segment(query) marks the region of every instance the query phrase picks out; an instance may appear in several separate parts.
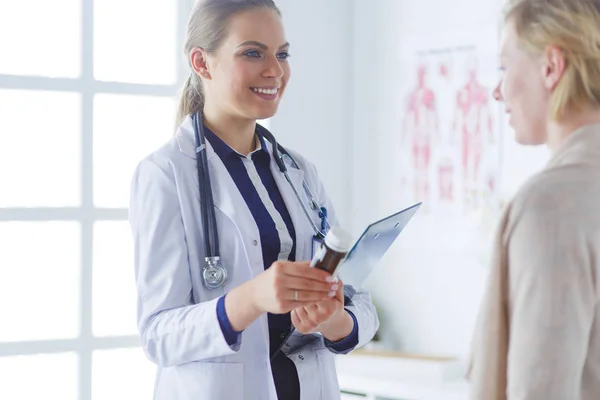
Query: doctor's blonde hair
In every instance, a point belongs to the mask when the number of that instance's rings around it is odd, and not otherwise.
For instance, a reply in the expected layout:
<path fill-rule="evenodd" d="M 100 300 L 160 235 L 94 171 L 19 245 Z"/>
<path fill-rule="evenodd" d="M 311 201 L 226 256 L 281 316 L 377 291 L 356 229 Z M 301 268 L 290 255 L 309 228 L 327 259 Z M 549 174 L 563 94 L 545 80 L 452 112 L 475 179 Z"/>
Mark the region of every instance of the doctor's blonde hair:
<path fill-rule="evenodd" d="M 281 15 L 280 11 L 273 0 L 198 0 L 190 16 L 188 23 L 187 36 L 184 47 L 184 53 L 189 66 L 189 56 L 193 48 L 200 47 L 208 53 L 214 52 L 221 44 L 227 35 L 228 23 L 232 16 L 238 13 L 256 8 L 263 7 L 269 8 Z M 190 67 L 191 72 L 180 94 L 177 116 L 177 126 L 181 123 L 186 116 L 202 110 L 204 106 L 204 93 L 201 79 Z"/>
<path fill-rule="evenodd" d="M 566 110 L 584 110 L 590 107 L 596 108 L 600 107 L 600 0 L 509 0 L 505 15 L 505 22 L 513 22 L 520 45 L 524 50 L 537 55 L 542 55 L 548 46 L 556 46 L 563 51 L 566 61 L 565 72 L 550 98 L 549 112 L 552 119 L 560 120 Z"/>

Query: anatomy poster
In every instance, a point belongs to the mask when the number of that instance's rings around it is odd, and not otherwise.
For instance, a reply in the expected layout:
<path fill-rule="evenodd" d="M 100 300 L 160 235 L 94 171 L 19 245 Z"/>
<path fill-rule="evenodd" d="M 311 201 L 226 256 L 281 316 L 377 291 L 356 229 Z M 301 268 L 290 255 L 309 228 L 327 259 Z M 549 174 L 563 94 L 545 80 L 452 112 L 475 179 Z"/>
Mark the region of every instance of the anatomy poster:
<path fill-rule="evenodd" d="M 429 36 L 408 37 L 398 44 L 399 48 L 390 77 L 390 95 L 396 113 L 388 135 L 394 148 L 393 162 L 387 163 L 394 171 L 392 180 L 396 184 L 387 192 L 398 204 L 410 205 L 420 201 L 424 204 L 390 252 L 387 275 L 375 283 L 386 288 L 386 294 L 394 299 L 394 308 L 389 312 L 397 318 L 388 320 L 390 339 L 400 351 L 438 355 L 467 353 L 490 264 L 493 234 L 496 229 L 502 201 L 506 200 L 502 193 L 503 142 L 506 135 L 503 107 L 492 98 L 492 92 L 499 81 L 497 28 L 493 27 L 487 32 L 472 29 L 466 32 L 446 32 Z"/>
<path fill-rule="evenodd" d="M 439 260 L 439 269 L 450 268 L 450 254 L 456 255 L 456 268 L 480 268 L 489 265 L 490 247 L 502 205 L 507 200 L 502 191 L 503 142 L 506 131 L 502 105 L 493 99 L 492 92 L 499 82 L 497 29 L 489 32 L 447 34 L 442 36 L 408 38 L 402 42 L 397 64 L 397 75 L 393 77 L 395 90 L 393 96 L 396 113 L 394 145 L 396 149 L 394 162 L 395 198 L 402 204 L 424 203 L 413 227 L 413 235 L 404 239 L 402 251 L 422 258 L 424 253 L 411 250 L 420 243 L 426 243 L 429 249 L 435 249 L 437 254 L 445 254 L 445 260 Z M 438 261 L 428 260 L 435 265 Z"/>
<path fill-rule="evenodd" d="M 411 201 L 423 201 L 425 212 L 443 211 L 464 214 L 476 212 L 484 207 L 494 207 L 498 201 L 498 192 L 500 180 L 501 146 L 499 107 L 491 96 L 498 79 L 496 64 L 497 56 L 488 47 L 481 49 L 476 44 L 458 43 L 453 46 L 427 48 L 415 46 L 412 52 L 404 52 L 402 89 L 398 95 L 400 148 L 402 162 L 399 179 L 403 195 Z"/>

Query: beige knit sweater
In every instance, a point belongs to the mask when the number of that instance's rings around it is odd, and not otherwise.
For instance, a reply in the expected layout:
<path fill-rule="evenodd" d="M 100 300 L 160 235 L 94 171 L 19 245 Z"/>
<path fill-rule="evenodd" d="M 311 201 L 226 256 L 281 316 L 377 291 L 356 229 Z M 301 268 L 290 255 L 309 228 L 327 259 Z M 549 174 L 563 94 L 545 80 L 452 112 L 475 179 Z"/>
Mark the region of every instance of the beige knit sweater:
<path fill-rule="evenodd" d="M 495 239 L 493 262 L 473 341 L 471 362 L 468 375 L 471 385 L 471 399 L 484 400 L 600 400 L 600 125 L 590 125 L 577 130 L 569 136 L 553 156 L 546 168 L 523 186 L 503 212 Z"/>

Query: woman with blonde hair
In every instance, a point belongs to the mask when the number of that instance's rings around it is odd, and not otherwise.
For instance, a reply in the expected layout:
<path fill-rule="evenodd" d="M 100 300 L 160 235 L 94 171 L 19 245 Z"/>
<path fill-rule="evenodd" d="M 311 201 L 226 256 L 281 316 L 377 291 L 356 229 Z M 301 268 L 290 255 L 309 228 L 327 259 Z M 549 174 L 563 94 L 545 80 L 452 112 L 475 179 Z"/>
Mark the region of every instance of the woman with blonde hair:
<path fill-rule="evenodd" d="M 526 145 L 547 145 L 553 155 L 545 169 L 528 181 L 505 208 L 496 237 L 494 261 L 474 340 L 469 376 L 471 383 L 471 398 L 486 400 L 506 399 L 565 400 L 585 400 L 600 399 L 600 0 L 517 0 L 508 2 L 502 34 L 500 61 L 503 75 L 494 92 L 495 99 L 503 103 L 518 143 Z"/>
<path fill-rule="evenodd" d="M 308 261 L 317 247 L 314 242 L 337 230 L 334 210 L 314 165 L 299 154 L 276 143 L 274 136 L 256 121 L 274 116 L 290 80 L 289 48 L 279 10 L 273 0 L 199 0 L 190 16 L 184 52 L 191 70 L 181 97 L 177 132 L 169 142 L 140 161 L 132 180 L 130 219 L 135 245 L 135 270 L 138 299 L 138 323 L 142 346 L 149 359 L 157 365 L 154 400 L 331 400 L 340 398 L 334 355 L 347 353 L 369 342 L 378 328 L 378 317 L 367 293 L 347 287 L 323 270 L 311 268 Z"/>

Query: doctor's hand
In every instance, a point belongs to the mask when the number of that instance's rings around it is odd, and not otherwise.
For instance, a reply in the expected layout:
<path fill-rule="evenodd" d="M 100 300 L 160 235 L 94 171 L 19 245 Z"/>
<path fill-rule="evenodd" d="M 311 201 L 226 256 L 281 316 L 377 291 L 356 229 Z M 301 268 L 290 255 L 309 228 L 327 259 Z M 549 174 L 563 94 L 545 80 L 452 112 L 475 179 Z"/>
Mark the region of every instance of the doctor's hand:
<path fill-rule="evenodd" d="M 339 281 L 335 297 L 313 304 L 299 307 L 291 311 L 291 319 L 292 323 L 297 330 L 304 334 L 321 332 L 325 338 L 333 342 L 336 342 L 346 337 L 352 332 L 354 325 L 354 321 L 344 308 L 344 299 L 343 282 Z"/>
<path fill-rule="evenodd" d="M 249 282 L 252 286 L 252 300 L 257 308 L 263 313 L 268 312 L 276 314 L 284 314 L 297 307 L 317 303 L 335 296 L 339 285 L 332 281 L 336 280 L 329 273 L 315 268 L 311 268 L 308 261 L 302 262 L 277 261 L 266 270 Z"/>

